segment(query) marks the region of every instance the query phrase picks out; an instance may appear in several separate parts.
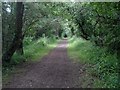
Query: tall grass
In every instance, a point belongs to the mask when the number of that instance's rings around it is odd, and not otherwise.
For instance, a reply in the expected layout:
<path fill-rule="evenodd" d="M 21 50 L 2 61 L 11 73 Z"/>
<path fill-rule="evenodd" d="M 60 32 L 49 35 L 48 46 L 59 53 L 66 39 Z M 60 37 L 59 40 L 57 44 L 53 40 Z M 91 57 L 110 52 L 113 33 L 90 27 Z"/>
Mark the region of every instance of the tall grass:
<path fill-rule="evenodd" d="M 97 46 L 96 46 L 92 43 L 89 41 L 84 40 L 80 38 L 78 38 L 74 37 L 70 39 L 69 42 L 68 52 L 70 57 L 78 60 L 79 62 L 84 63 L 91 64 L 91 65 L 88 70 L 89 73 L 94 77 L 98 78 L 98 80 L 94 82 L 94 87 L 105 88 L 115 88 L 119 86 L 117 86 L 118 84 L 118 64 L 117 55 L 115 54 L 111 55 L 113 54 L 108 53 L 106 48 L 101 48 Z"/>

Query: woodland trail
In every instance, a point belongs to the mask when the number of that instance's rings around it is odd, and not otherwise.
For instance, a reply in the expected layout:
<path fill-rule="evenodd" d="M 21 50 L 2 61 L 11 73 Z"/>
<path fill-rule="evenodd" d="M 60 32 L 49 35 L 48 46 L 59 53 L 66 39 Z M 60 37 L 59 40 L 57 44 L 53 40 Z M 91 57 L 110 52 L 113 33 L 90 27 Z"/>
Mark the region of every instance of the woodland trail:
<path fill-rule="evenodd" d="M 85 65 L 76 63 L 69 59 L 68 55 L 67 54 L 67 40 L 64 40 L 60 41 L 56 48 L 55 48 L 47 55 L 42 58 L 39 62 L 31 64 L 26 67 L 24 67 L 25 71 L 24 72 L 15 74 L 11 79 L 10 82 L 4 85 L 3 84 L 3 88 L 72 88 L 87 87 L 91 87 L 92 83 L 91 81 L 86 82 L 85 80 L 87 76 L 86 72 L 85 71 Z M 83 85 L 85 82 L 85 86 Z"/>

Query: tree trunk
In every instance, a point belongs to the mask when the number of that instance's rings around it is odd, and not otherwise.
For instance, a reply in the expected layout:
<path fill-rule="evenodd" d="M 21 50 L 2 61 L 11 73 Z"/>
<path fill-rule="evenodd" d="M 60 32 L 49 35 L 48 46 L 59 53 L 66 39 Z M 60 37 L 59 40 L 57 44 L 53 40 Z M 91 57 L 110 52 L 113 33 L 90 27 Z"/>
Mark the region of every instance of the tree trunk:
<path fill-rule="evenodd" d="M 18 38 L 20 38 L 19 43 L 17 50 L 17 53 L 21 55 L 23 55 L 24 51 L 23 53 L 23 38 L 24 38 L 22 30 L 23 25 L 23 21 L 22 21 L 24 10 L 24 6 L 22 2 L 20 3 L 18 3 L 17 7 L 19 7 L 15 10 L 19 11 L 15 14 L 17 15 L 15 16 L 19 18 L 16 18 L 16 22 L 17 26 L 16 25 L 17 29 L 18 33 L 19 32 L 20 37 Z M 19 10 L 20 8 L 20 12 Z"/>
<path fill-rule="evenodd" d="M 80 28 L 81 28 L 81 31 L 82 35 L 81 35 L 84 39 L 88 40 L 88 34 L 84 31 L 83 27 L 84 23 L 80 24 L 81 23 L 78 23 Z"/>
<path fill-rule="evenodd" d="M 23 47 L 23 40 L 21 40 L 19 45 L 16 51 L 19 55 L 23 55 L 24 54 Z"/>
<path fill-rule="evenodd" d="M 11 58 L 16 50 L 20 47 L 22 46 L 23 47 L 21 43 L 22 43 L 23 39 L 22 31 L 23 23 L 22 21 L 24 8 L 23 2 L 17 2 L 16 5 L 16 26 L 15 35 L 13 40 L 8 50 L 4 53 L 2 57 L 3 63 L 6 62 L 10 62 Z"/>
<path fill-rule="evenodd" d="M 72 26 L 71 31 L 72 35 L 76 35 L 74 33 L 74 28 Z"/>

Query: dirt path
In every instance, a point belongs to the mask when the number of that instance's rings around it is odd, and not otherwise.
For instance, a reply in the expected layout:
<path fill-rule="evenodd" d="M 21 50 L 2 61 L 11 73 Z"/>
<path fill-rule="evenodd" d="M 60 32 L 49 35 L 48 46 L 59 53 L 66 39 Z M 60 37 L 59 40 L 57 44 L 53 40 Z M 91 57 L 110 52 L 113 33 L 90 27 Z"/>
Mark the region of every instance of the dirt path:
<path fill-rule="evenodd" d="M 80 78 L 83 78 L 83 76 L 86 76 L 85 71 L 84 65 L 75 63 L 70 60 L 67 54 L 67 40 L 62 40 L 55 49 L 54 49 L 46 56 L 42 58 L 43 59 L 39 61 L 41 62 L 35 63 L 34 63 L 25 68 L 25 72 L 19 74 L 15 74 L 11 80 L 10 82 L 3 86 L 3 87 L 12 88 L 74 88 L 83 87 L 85 86 L 81 83 L 84 83 L 84 80 Z M 85 87 L 90 87 L 91 83 L 90 81 Z"/>

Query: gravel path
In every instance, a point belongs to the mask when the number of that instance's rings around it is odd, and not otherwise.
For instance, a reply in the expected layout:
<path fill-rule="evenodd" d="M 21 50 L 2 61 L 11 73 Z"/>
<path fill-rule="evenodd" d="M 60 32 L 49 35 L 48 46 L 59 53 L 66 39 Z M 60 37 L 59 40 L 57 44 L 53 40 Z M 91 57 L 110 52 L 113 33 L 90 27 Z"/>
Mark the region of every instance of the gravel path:
<path fill-rule="evenodd" d="M 67 54 L 67 40 L 61 40 L 57 47 L 52 50 L 49 54 L 42 58 L 39 62 L 30 64 L 26 67 L 24 67 L 25 71 L 21 73 L 15 74 L 12 78 L 10 82 L 9 82 L 5 85 L 2 86 L 5 88 L 76 88 L 83 87 L 81 84 L 85 82 L 80 78 L 85 78 L 82 76 L 86 76 L 85 71 L 84 65 L 72 62 L 72 60 L 70 60 Z M 86 87 L 90 87 L 91 82 L 89 83 L 87 83 Z"/>

